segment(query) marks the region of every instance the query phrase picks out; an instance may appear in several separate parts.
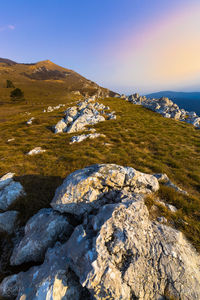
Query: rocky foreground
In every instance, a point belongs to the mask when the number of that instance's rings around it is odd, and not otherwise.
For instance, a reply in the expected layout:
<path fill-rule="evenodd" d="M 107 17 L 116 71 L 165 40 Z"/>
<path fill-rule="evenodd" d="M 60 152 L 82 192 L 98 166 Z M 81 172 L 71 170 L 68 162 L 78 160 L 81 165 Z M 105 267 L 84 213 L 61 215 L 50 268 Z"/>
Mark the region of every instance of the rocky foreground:
<path fill-rule="evenodd" d="M 51 208 L 45 208 L 41 210 L 29 220 L 23 230 L 15 228 L 15 233 L 12 237 L 13 241 L 13 252 L 10 259 L 11 266 L 23 266 L 33 264 L 27 271 L 12 275 L 4 279 L 0 286 L 0 296 L 4 299 L 104 299 L 149 299 L 165 299 L 166 295 L 178 299 L 200 299 L 200 257 L 184 237 L 182 233 L 158 221 L 153 221 L 150 217 L 145 202 L 146 195 L 155 193 L 159 188 L 159 181 L 169 184 L 179 192 L 183 192 L 170 182 L 169 178 L 165 175 L 159 174 L 150 175 L 139 172 L 132 168 L 109 164 L 93 165 L 84 169 L 76 171 L 68 176 L 57 190 L 51 204 Z M 6 199 L 5 188 L 13 181 L 5 177 L 6 182 L 0 181 L 0 202 Z M 18 233 L 23 231 L 23 235 Z"/>

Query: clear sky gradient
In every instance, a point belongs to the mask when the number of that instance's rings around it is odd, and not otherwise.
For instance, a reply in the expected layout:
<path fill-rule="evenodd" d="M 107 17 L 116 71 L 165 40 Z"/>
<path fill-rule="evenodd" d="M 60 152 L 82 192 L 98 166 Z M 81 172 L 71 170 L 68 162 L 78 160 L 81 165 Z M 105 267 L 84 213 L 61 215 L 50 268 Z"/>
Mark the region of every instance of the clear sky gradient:
<path fill-rule="evenodd" d="M 64 67 L 72 69 L 103 86 L 119 92 L 131 93 L 135 91 L 145 93 L 162 90 L 195 91 L 200 91 L 200 0 L 60 0 L 18 0 L 12 1 L 0 0 L 0 57 L 8 58 L 20 62 L 33 62 L 48 59 Z"/>

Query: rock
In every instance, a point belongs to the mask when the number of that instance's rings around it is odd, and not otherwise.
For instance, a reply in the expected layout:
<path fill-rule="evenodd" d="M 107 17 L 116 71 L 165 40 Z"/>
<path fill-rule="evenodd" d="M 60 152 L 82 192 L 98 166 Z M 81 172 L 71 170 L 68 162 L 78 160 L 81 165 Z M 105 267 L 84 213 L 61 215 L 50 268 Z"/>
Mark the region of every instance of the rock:
<path fill-rule="evenodd" d="M 35 118 L 33 117 L 29 119 L 26 123 L 28 125 L 32 125 L 32 123 Z"/>
<path fill-rule="evenodd" d="M 78 215 L 90 212 L 92 209 L 97 208 L 108 202 L 109 193 L 113 191 L 119 191 L 124 188 L 135 193 L 150 193 L 159 189 L 159 185 L 155 176 L 142 173 L 130 167 L 124 167 L 112 164 L 102 164 L 98 165 L 95 165 L 76 171 L 68 176 L 60 187 L 56 191 L 55 195 L 50 205 L 56 210 L 62 212 L 66 212 Z"/>
<path fill-rule="evenodd" d="M 0 190 L 4 188 L 4 187 L 8 185 L 13 181 L 13 176 L 14 178 L 15 173 L 8 173 L 6 174 L 0 178 Z"/>
<path fill-rule="evenodd" d="M 16 297 L 17 300 L 21 299 L 33 299 L 50 300 L 48 299 L 61 300 L 63 299 L 68 300 L 78 300 L 84 299 L 84 288 L 82 288 L 75 275 L 69 269 L 67 262 L 67 258 L 63 246 L 57 243 L 53 249 L 49 249 L 46 254 L 44 263 L 42 265 L 33 267 L 26 272 L 21 272 L 17 275 L 13 275 L 4 279 L 0 286 L 0 296 L 5 297 L 9 299 L 13 299 Z"/>
<path fill-rule="evenodd" d="M 90 217 L 85 224 L 77 226 L 72 235 L 65 245 L 65 252 L 69 260 L 70 267 L 76 274 L 79 277 L 80 283 L 88 289 L 95 299 L 119 299 L 123 300 L 132 299 L 139 299 L 143 300 L 156 299 L 164 299 L 166 291 L 175 299 L 200 299 L 200 288 L 199 284 L 200 276 L 200 263 L 199 256 L 186 240 L 181 233 L 165 225 L 150 220 L 148 211 L 142 199 L 136 199 L 132 194 L 132 201 L 116 204 L 111 204 L 103 206 L 96 215 Z"/>
<path fill-rule="evenodd" d="M 48 248 L 53 246 L 55 242 L 65 234 L 66 236 L 71 234 L 72 228 L 67 221 L 66 217 L 62 216 L 55 212 L 51 209 L 42 209 L 28 221 L 25 227 L 25 234 L 19 244 L 15 246 L 10 261 L 12 265 L 19 265 L 30 261 L 39 262 L 43 260 L 45 252 Z"/>
<path fill-rule="evenodd" d="M 166 97 L 162 97 L 159 99 L 154 99 L 146 98 L 145 96 L 141 97 L 137 94 L 133 94 L 128 97 L 128 101 L 134 104 L 138 105 L 142 105 L 147 108 L 160 114 L 164 117 L 167 118 L 171 118 L 189 123 L 198 128 L 200 128 L 200 119 L 195 112 L 188 112 L 183 109 L 179 109 L 178 105 L 174 103 L 170 99 Z"/>
<path fill-rule="evenodd" d="M 98 133 L 93 133 L 91 134 L 84 134 L 77 136 L 73 136 L 71 139 L 70 145 L 71 144 L 78 142 L 77 143 L 84 141 L 83 140 L 90 138 L 88 139 L 93 139 L 99 137 L 105 137 L 105 135 Z"/>
<path fill-rule="evenodd" d="M 163 223 L 167 223 L 167 219 L 165 217 L 161 216 L 162 217 L 158 217 L 157 220 L 158 222 Z"/>
<path fill-rule="evenodd" d="M 8 143 L 14 141 L 15 139 L 16 138 L 11 138 L 7 140 Z"/>
<path fill-rule="evenodd" d="M 174 213 L 177 212 L 177 208 L 174 206 L 170 204 L 166 204 L 166 206 L 170 211 Z"/>
<path fill-rule="evenodd" d="M 46 150 L 45 150 L 40 147 L 37 147 L 33 149 L 26 154 L 28 155 L 32 155 L 30 156 L 34 155 L 39 154 L 46 152 Z"/>
<path fill-rule="evenodd" d="M 10 206 L 12 204 L 21 196 L 25 195 L 24 189 L 23 189 L 22 185 L 18 182 L 13 181 L 13 173 L 9 173 L 5 175 L 0 179 L 0 209 L 4 211 L 6 211 Z"/>
<path fill-rule="evenodd" d="M 59 133 L 64 131 L 67 127 L 67 124 L 66 124 L 64 119 L 61 120 L 55 125 L 54 130 L 55 133 Z"/>
<path fill-rule="evenodd" d="M 14 274 L 14 275 L 9 276 L 5 278 L 4 279 L 1 283 L 0 286 L 0 297 L 2 297 L 4 299 L 12 300 L 16 298 L 18 294 L 18 285 L 19 276 L 18 274 Z"/>
<path fill-rule="evenodd" d="M 73 123 L 67 130 L 68 133 L 72 133 L 80 131 L 85 130 L 87 125 L 93 125 L 106 120 L 105 119 L 105 118 L 99 114 L 97 110 L 87 108 L 83 110 Z"/>
<path fill-rule="evenodd" d="M 172 183 L 166 174 L 162 174 L 158 173 L 160 174 L 154 174 L 154 175 L 158 180 L 160 182 L 172 188 L 178 192 L 186 195 L 188 194 L 187 191 L 185 191 L 183 190 L 173 183 Z"/>
<path fill-rule="evenodd" d="M 0 213 L 0 233 L 11 235 L 14 232 L 16 225 L 19 213 L 20 212 L 14 211 L 6 211 L 8 212 Z"/>

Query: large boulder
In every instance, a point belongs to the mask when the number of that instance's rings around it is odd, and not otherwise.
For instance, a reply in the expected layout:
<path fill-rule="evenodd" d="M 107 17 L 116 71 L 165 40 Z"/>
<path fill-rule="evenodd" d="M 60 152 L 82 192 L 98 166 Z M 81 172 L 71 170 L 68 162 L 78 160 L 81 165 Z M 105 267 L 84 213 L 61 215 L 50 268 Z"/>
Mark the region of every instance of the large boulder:
<path fill-rule="evenodd" d="M 65 245 L 66 253 L 72 269 L 79 278 L 82 286 L 86 286 L 95 299 L 120 299 L 122 300 L 133 299 L 147 300 L 152 299 L 163 299 L 166 294 L 170 295 L 174 299 L 180 299 L 184 300 L 193 299 L 200 299 L 200 257 L 190 245 L 181 233 L 167 226 L 150 220 L 148 211 L 142 198 L 137 199 L 133 195 L 129 195 L 126 200 L 123 196 L 122 203 L 116 204 L 108 204 L 102 207 L 96 215 L 90 216 L 84 224 L 77 226 L 72 235 Z"/>
<path fill-rule="evenodd" d="M 65 217 L 54 211 L 50 208 L 51 209 L 42 209 L 28 221 L 25 227 L 25 232 L 24 236 L 18 245 L 16 245 L 13 251 L 10 261 L 12 265 L 19 265 L 30 261 L 39 262 L 43 260 L 46 250 L 50 247 L 52 247 L 57 240 L 65 235 L 68 236 L 72 233 L 72 226 L 70 225 Z"/>
<path fill-rule="evenodd" d="M 93 208 L 98 208 L 109 201 L 110 194 L 114 192 L 118 192 L 123 189 L 137 193 L 149 193 L 153 191 L 156 191 L 160 188 L 157 180 L 153 175 L 145 174 L 129 167 L 124 167 L 112 164 L 102 164 L 98 165 L 93 165 L 80 170 L 78 170 L 68 176 L 60 187 L 56 191 L 55 195 L 50 205 L 56 210 L 62 212 L 66 212 L 78 215 L 90 212 Z"/>
<path fill-rule="evenodd" d="M 42 300 L 50 300 L 48 299 L 57 300 L 78 300 L 84 299 L 84 288 L 80 284 L 75 275 L 70 271 L 67 263 L 67 259 L 64 247 L 58 243 L 57 243 L 54 248 L 48 250 L 45 256 L 45 259 L 43 264 L 39 266 L 32 267 L 26 272 L 22 272 L 16 275 L 10 276 L 4 279 L 0 286 L 0 297 L 7 299 L 21 299 L 31 300 L 35 299 Z"/>
<path fill-rule="evenodd" d="M 21 196 L 25 194 L 24 190 L 21 184 L 20 183 L 13 180 L 14 173 L 8 173 L 0 178 L 0 209 L 4 211 L 6 211 L 10 206 L 12 204 Z"/>

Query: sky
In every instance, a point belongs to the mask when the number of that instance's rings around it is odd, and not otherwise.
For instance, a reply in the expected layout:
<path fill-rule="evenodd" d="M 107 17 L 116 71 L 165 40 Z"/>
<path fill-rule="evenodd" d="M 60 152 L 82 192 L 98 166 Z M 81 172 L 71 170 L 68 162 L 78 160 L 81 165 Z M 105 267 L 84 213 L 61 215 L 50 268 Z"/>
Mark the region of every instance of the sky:
<path fill-rule="evenodd" d="M 109 88 L 117 92 L 129 94 L 135 92 L 143 94 L 163 90 L 190 91 L 200 91 L 200 0 L 16 0 L 10 1 L 0 0 L 0 57 L 11 59 L 18 62 L 35 62 L 48 59 L 59 65 L 73 70 L 105 87 Z"/>

